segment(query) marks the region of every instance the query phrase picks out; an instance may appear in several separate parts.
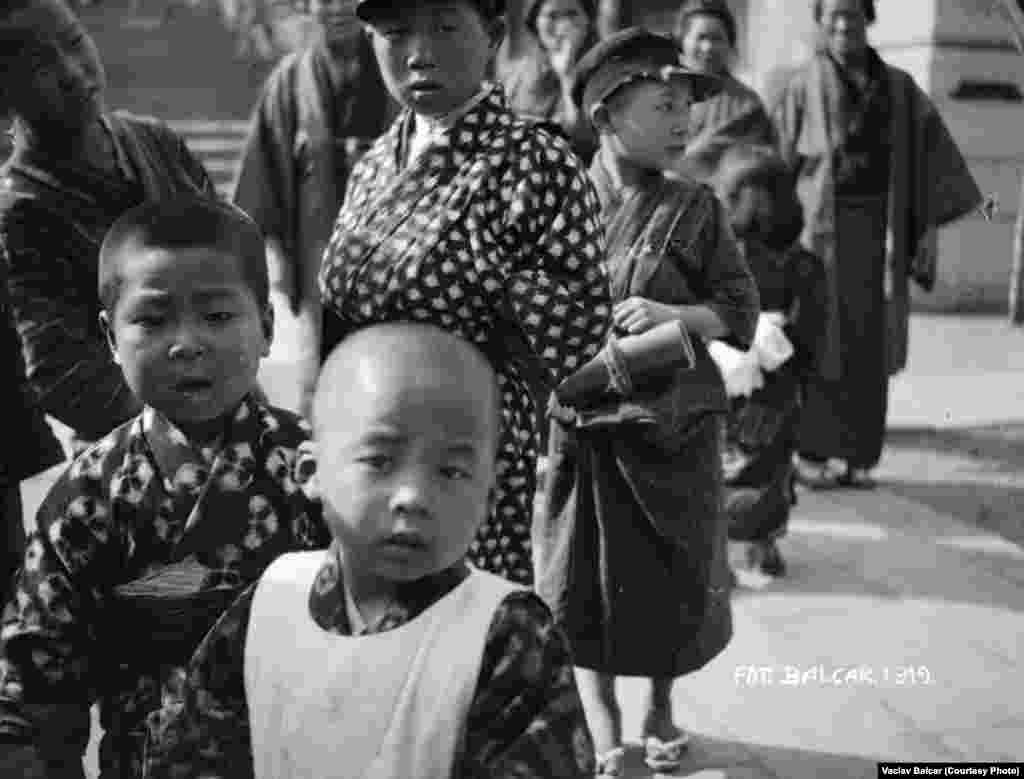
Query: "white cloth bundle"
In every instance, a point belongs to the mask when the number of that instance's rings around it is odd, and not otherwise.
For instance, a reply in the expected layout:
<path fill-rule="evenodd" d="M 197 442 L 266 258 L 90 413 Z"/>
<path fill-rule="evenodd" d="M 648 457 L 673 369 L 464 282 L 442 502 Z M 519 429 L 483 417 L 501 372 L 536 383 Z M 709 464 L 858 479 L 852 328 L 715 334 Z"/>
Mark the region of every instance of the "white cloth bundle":
<path fill-rule="evenodd" d="M 769 372 L 777 369 L 793 356 L 794 348 L 782 329 L 785 323 L 785 315 L 780 312 L 762 312 L 759 316 L 752 349 L 757 353 L 758 360 L 762 369 Z"/>
<path fill-rule="evenodd" d="M 753 344 L 749 350 L 744 351 L 731 346 L 720 340 L 710 340 L 707 351 L 721 373 L 728 397 L 747 397 L 764 386 L 764 373 L 776 370 L 793 356 L 794 348 L 782 329 L 786 317 L 780 312 L 763 312 L 759 316 Z"/>

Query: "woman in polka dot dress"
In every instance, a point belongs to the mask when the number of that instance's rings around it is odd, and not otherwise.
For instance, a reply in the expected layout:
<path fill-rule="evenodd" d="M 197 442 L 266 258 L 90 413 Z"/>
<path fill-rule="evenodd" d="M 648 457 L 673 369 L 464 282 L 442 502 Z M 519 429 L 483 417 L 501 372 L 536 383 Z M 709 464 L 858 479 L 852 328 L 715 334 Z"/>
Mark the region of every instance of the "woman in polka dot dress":
<path fill-rule="evenodd" d="M 537 416 L 527 380 L 539 376 L 547 384 L 555 384 L 598 352 L 610 323 L 609 291 L 602 264 L 604 248 L 597 198 L 582 166 L 562 140 L 517 118 L 508 108 L 501 88 L 484 82 L 484 75 L 503 35 L 503 0 L 460 0 L 456 2 L 360 0 L 356 12 L 366 24 L 387 87 L 405 111 L 355 167 L 321 270 L 325 353 L 351 330 L 381 321 L 406 320 L 433 323 L 478 344 L 497 366 L 503 396 L 505 427 L 501 445 L 499 486 L 492 515 L 482 526 L 468 554 L 473 564 L 522 584 L 531 582 L 530 526 L 536 482 Z"/>

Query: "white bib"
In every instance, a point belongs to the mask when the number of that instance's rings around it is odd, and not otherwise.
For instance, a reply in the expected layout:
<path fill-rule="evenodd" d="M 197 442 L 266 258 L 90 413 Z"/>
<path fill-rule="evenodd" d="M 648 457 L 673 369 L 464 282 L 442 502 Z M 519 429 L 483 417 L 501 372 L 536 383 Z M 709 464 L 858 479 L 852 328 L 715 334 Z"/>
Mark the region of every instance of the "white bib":
<path fill-rule="evenodd" d="M 245 679 L 256 779 L 437 779 L 450 776 L 463 736 L 464 723 L 476 689 L 486 636 L 498 606 L 509 593 L 521 589 L 492 574 L 474 570 L 467 579 L 413 620 L 393 630 L 365 636 L 343 636 L 323 631 L 309 614 L 309 593 L 324 559 L 323 551 L 285 554 L 265 571 L 254 596 L 245 649 Z"/>

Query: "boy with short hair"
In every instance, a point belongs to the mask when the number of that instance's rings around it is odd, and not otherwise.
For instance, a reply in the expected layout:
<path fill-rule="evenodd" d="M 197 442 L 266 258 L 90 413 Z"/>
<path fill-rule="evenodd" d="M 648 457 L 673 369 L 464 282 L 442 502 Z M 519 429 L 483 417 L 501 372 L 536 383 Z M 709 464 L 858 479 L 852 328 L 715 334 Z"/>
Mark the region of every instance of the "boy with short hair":
<path fill-rule="evenodd" d="M 99 751 L 103 776 L 139 777 L 152 712 L 177 700 L 185 666 L 197 644 L 236 595 L 283 552 L 326 546 L 327 534 L 319 508 L 298 489 L 292 473 L 298 447 L 308 436 L 308 426 L 293 414 L 263 405 L 257 398 L 257 370 L 270 345 L 273 326 L 262 235 L 251 219 L 232 206 L 192 196 L 137 206 L 114 223 L 100 251 L 99 272 L 102 324 L 115 358 L 144 409 L 138 417 L 113 431 L 76 459 L 49 493 L 37 515 L 37 531 L 29 540 L 15 595 L 5 608 L 0 656 L 0 776 L 81 776 L 83 753 L 90 737 L 90 704 L 98 698 L 105 735 Z"/>
<path fill-rule="evenodd" d="M 452 777 L 590 777 L 593 771 L 593 752 L 573 677 L 567 642 L 538 596 L 489 573 L 468 567 L 465 552 L 487 510 L 495 482 L 501 403 L 495 373 L 475 347 L 453 335 L 426 325 L 392 324 L 365 328 L 341 343 L 326 362 L 313 400 L 314 441 L 306 446 L 318 472 L 305 485 L 320 497 L 335 540 L 328 553 L 286 555 L 232 606 L 196 652 L 189 674 L 184 708 L 171 713 L 148 767 L 150 777 L 374 776 L 406 779 Z"/>
<path fill-rule="evenodd" d="M 732 635 L 725 523 L 721 510 L 720 427 L 728 408 L 724 385 L 704 345 L 707 339 L 727 338 L 746 346 L 754 334 L 758 310 L 757 289 L 712 189 L 693 180 L 670 177 L 685 152 L 691 106 L 717 93 L 721 82 L 684 66 L 676 42 L 641 28 L 628 28 L 607 37 L 579 61 L 573 100 L 595 126 L 601 144 L 589 171 L 601 203 L 607 238 L 606 264 L 612 295 L 613 334 L 599 358 L 608 373 L 600 392 L 579 393 L 575 388 L 594 365 L 587 365 L 556 388 L 549 448 L 548 499 L 545 512 L 534 520 L 536 587 L 568 634 L 603 776 L 624 773 L 625 750 L 616 676 L 644 676 L 647 693 L 642 729 L 646 765 L 655 773 L 672 773 L 681 767 L 690 735 L 675 724 L 671 704 L 672 681 L 706 665 L 726 647 Z M 677 337 L 676 349 L 639 349 L 642 339 L 650 346 L 662 328 Z M 680 332 L 689 345 L 678 346 Z"/>

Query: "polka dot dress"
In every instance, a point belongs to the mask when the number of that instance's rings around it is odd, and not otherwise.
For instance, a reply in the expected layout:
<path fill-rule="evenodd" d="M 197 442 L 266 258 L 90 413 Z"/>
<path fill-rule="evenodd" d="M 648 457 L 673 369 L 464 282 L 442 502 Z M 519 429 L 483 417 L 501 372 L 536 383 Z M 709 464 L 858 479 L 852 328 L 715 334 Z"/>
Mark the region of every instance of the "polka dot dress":
<path fill-rule="evenodd" d="M 564 141 L 519 119 L 508 110 L 500 87 L 492 87 L 488 94 L 405 167 L 400 167 L 401 145 L 413 117 L 405 113 L 355 167 L 321 270 L 320 285 L 326 312 L 342 321 L 347 329 L 388 321 L 418 321 L 438 325 L 482 347 L 498 369 L 505 423 L 499 463 L 499 481 L 495 511 L 479 531 L 470 551 L 470 560 L 479 567 L 520 583 L 531 583 L 530 526 L 536 481 L 537 413 L 526 380 L 539 372 L 546 383 L 555 384 L 597 354 L 610 323 L 609 293 L 602 265 L 604 248 L 597 198 L 583 168 Z"/>

